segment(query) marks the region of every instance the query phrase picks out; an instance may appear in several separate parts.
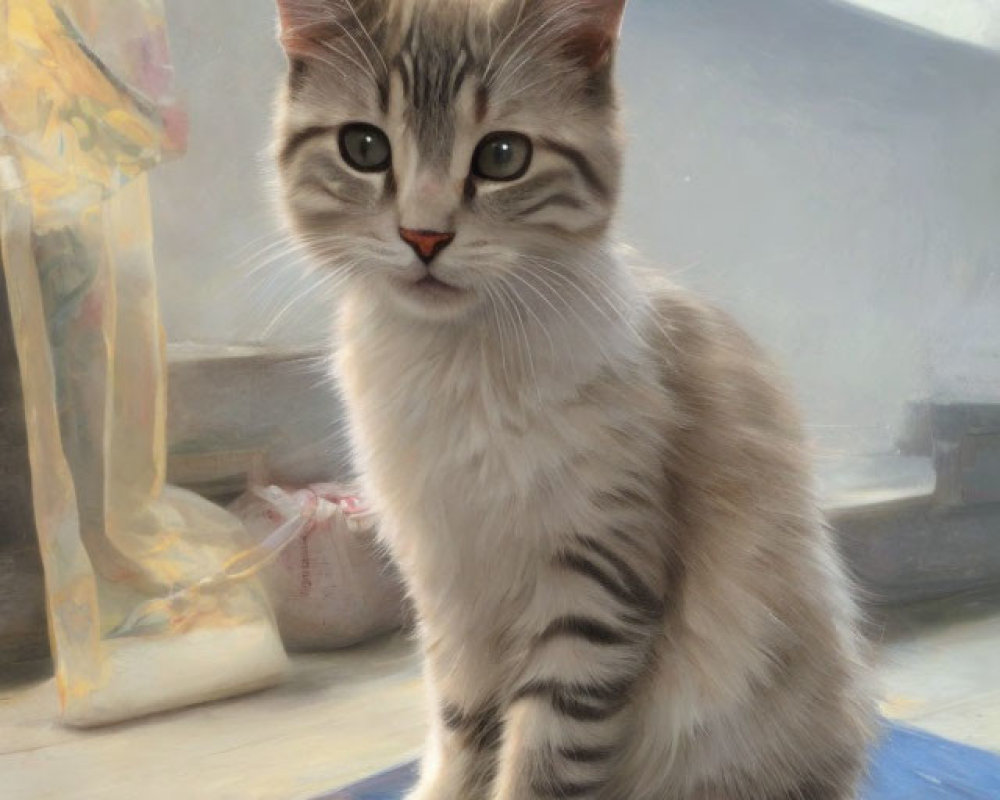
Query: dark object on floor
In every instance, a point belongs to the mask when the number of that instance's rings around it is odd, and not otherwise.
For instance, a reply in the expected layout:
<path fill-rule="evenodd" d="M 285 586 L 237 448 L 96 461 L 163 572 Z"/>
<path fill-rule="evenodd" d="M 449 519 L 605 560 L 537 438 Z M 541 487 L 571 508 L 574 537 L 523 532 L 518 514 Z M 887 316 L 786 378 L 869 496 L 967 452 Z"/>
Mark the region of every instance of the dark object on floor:
<path fill-rule="evenodd" d="M 919 481 L 919 491 L 901 492 L 886 483 L 892 467 L 876 461 L 879 472 L 870 482 L 872 501 L 838 509 L 831 517 L 844 545 L 845 555 L 873 603 L 898 603 L 933 598 L 1000 584 L 1000 538 L 996 534 L 1000 521 L 1000 396 L 995 401 L 944 399 L 930 400 L 912 405 L 900 446 L 901 454 L 887 459 L 898 465 L 926 463 L 933 478 L 928 486 Z"/>
<path fill-rule="evenodd" d="M 18 363 L 3 271 L 0 261 L 0 664 L 39 659 L 48 655 L 48 643 L 43 575 L 34 522 L 25 418 Z"/>
<path fill-rule="evenodd" d="M 909 454 L 933 457 L 937 480 L 935 503 L 943 507 L 964 507 L 1000 504 L 1000 398 L 995 402 L 930 401 L 911 405 L 904 438 L 900 443 L 901 449 Z"/>
<path fill-rule="evenodd" d="M 868 787 L 862 794 L 863 800 L 996 800 L 1000 795 L 1000 756 L 957 744 L 913 729 L 890 725 L 874 757 Z M 399 800 L 416 779 L 416 766 L 411 764 L 316 800 Z"/>

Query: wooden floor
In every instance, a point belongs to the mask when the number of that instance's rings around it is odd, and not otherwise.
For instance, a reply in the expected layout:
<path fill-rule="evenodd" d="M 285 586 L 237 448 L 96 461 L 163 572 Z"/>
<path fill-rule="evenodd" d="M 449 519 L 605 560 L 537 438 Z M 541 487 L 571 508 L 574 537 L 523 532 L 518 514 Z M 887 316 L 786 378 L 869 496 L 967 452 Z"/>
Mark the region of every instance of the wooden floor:
<path fill-rule="evenodd" d="M 55 723 L 56 701 L 53 684 L 41 667 L 8 674 L 0 690 L 0 796 L 5 800 L 132 800 L 137 797 L 152 800 L 308 800 L 417 755 L 424 732 L 424 703 L 416 657 L 408 640 L 399 635 L 343 653 L 294 657 L 289 680 L 280 688 L 249 697 L 188 710 L 95 732 L 70 731 Z M 881 670 L 887 715 L 954 740 L 1000 752 L 1000 598 L 969 597 L 899 610 L 881 621 Z"/>
<path fill-rule="evenodd" d="M 409 642 L 399 635 L 341 654 L 296 656 L 288 679 L 282 687 L 245 698 L 208 705 L 102 730 L 86 732 L 65 729 L 56 722 L 57 700 L 51 679 L 23 669 L 0 688 L 0 799 L 11 800 L 288 800 L 312 798 L 417 754 L 424 734 L 424 709 L 418 662 Z"/>

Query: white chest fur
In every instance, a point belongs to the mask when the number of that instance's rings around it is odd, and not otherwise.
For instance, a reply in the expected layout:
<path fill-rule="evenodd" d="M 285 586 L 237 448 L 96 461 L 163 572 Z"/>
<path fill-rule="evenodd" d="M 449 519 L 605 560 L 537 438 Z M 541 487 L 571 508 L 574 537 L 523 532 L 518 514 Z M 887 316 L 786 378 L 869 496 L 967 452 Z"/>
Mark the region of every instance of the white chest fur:
<path fill-rule="evenodd" d="M 481 623 L 501 607 L 511 614 L 528 599 L 540 567 L 569 535 L 599 534 L 605 522 L 592 499 L 628 474 L 649 474 L 660 453 L 653 418 L 661 418 L 666 401 L 652 366 L 642 368 L 638 352 L 625 353 L 613 370 L 606 360 L 608 349 L 580 349 L 573 358 L 544 362 L 547 348 L 539 347 L 530 368 L 474 331 L 459 337 L 452 332 L 374 322 L 370 314 L 353 313 L 348 303 L 342 320 L 337 361 L 338 378 L 348 406 L 356 461 L 382 519 L 385 537 L 410 583 L 424 619 L 447 615 L 452 632 Z M 456 598 L 464 598 L 462 611 L 452 608 Z M 626 378 L 619 369 L 631 362 Z"/>

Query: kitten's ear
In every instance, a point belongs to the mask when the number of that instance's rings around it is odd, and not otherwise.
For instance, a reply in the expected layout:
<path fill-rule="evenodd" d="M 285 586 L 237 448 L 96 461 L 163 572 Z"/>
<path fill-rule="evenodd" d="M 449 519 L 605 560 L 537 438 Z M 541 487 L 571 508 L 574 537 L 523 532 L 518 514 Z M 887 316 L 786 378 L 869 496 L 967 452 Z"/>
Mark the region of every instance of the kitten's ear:
<path fill-rule="evenodd" d="M 302 54 L 304 48 L 314 35 L 323 11 L 325 4 L 322 0 L 277 0 L 279 27 L 279 41 L 290 55 Z"/>
<path fill-rule="evenodd" d="M 345 21 L 355 22 L 358 18 L 351 4 L 355 0 L 277 0 L 279 16 L 279 39 L 288 54 L 292 56 L 304 56 L 322 47 L 321 42 L 339 36 L 345 29 Z"/>
<path fill-rule="evenodd" d="M 606 66 L 612 59 L 620 36 L 627 0 L 544 0 L 555 19 L 564 18 L 567 22 L 565 29 L 567 37 L 566 41 L 568 52 L 589 69 L 597 70 Z"/>

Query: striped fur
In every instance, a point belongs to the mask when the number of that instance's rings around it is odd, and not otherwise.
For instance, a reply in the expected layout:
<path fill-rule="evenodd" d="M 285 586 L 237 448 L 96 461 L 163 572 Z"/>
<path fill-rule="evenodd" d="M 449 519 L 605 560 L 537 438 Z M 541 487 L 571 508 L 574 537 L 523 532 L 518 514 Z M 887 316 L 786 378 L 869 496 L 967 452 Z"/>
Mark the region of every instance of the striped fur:
<path fill-rule="evenodd" d="M 768 362 L 729 320 L 666 282 L 628 266 L 609 243 L 608 229 L 617 207 L 622 150 L 611 64 L 624 0 L 278 0 L 291 69 L 279 116 L 277 154 L 289 223 L 339 284 L 335 365 L 348 408 L 357 464 L 382 519 L 385 541 L 404 572 L 417 614 L 434 714 L 421 782 L 409 800 L 785 800 L 846 800 L 854 796 L 870 731 L 871 707 L 853 603 L 834 547 L 816 509 L 798 423 Z M 486 182 L 470 170 L 477 143 L 498 130 L 528 135 L 535 151 L 526 175 L 510 182 Z M 379 127 L 392 143 L 392 166 L 384 175 L 353 171 L 337 150 L 339 130 L 356 121 Z M 398 230 L 455 232 L 455 241 L 426 266 L 398 236 Z M 421 289 L 430 273 L 438 288 Z"/>

